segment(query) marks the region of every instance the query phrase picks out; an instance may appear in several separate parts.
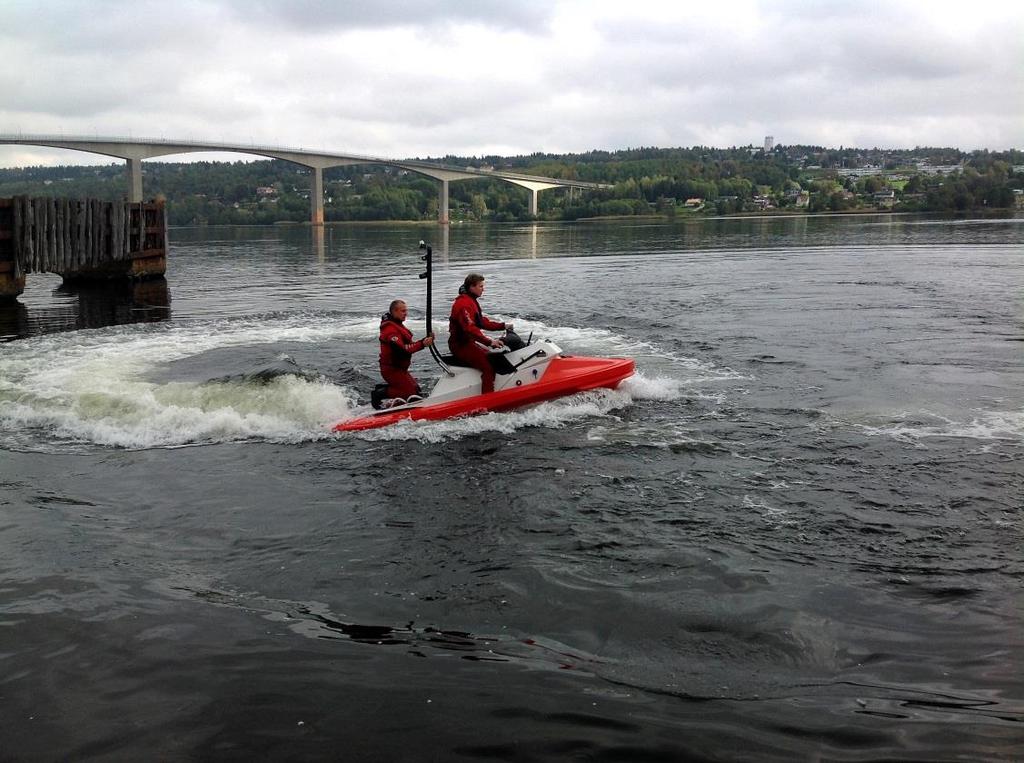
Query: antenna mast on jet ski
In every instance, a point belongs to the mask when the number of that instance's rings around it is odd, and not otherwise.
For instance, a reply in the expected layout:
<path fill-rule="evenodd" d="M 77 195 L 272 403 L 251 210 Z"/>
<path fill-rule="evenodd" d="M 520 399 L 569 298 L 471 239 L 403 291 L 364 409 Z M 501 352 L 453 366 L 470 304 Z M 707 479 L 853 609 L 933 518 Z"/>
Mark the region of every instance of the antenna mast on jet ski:
<path fill-rule="evenodd" d="M 426 262 L 426 271 L 418 275 L 420 279 L 426 279 L 426 333 L 432 337 L 434 333 L 432 325 L 432 248 L 422 240 L 418 243 L 420 249 L 425 249 L 426 253 L 420 259 Z M 453 372 L 444 361 L 436 347 L 436 342 L 429 347 L 431 356 L 443 371 L 450 376 L 455 376 Z"/>

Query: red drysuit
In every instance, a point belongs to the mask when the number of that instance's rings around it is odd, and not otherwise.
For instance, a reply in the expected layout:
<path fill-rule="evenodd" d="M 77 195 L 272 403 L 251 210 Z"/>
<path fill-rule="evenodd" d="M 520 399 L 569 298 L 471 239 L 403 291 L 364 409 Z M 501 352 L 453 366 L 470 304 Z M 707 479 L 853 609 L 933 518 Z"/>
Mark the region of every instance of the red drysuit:
<path fill-rule="evenodd" d="M 483 315 L 477 299 L 471 294 L 462 290 L 452 305 L 449 330 L 449 348 L 453 355 L 464 363 L 482 372 L 482 393 L 494 392 L 495 372 L 487 357 L 488 353 L 475 342 L 481 342 L 489 345 L 491 340 L 483 334 L 483 330 L 504 330 L 505 324 L 491 319 Z"/>
<path fill-rule="evenodd" d="M 408 371 L 413 354 L 423 349 L 423 340 L 413 341 L 413 333 L 390 314 L 385 314 L 381 320 L 379 341 L 381 345 L 380 356 L 380 367 L 381 375 L 388 384 L 388 397 L 408 398 L 411 394 L 419 394 L 419 386 L 416 380 Z"/>

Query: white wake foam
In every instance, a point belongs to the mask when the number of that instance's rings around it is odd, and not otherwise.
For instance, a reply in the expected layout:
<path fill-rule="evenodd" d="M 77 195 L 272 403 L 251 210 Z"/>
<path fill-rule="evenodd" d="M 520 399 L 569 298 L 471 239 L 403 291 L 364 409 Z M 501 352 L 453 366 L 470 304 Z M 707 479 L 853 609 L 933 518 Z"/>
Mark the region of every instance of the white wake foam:
<path fill-rule="evenodd" d="M 515 319 L 515 331 L 525 339 L 532 331 L 535 338 L 543 338 L 553 341 L 569 354 L 582 354 L 604 356 L 624 356 L 640 360 L 649 359 L 659 361 L 658 365 L 666 365 L 682 375 L 678 377 L 679 383 L 691 385 L 700 383 L 750 378 L 732 369 L 718 366 L 698 358 L 676 354 L 653 343 L 619 335 L 607 329 L 591 327 L 561 327 L 549 326 L 540 322 L 520 319 Z"/>
<path fill-rule="evenodd" d="M 640 371 L 620 384 L 616 390 L 594 390 L 546 402 L 533 407 L 508 412 L 440 421 L 403 422 L 393 426 L 355 433 L 351 435 L 374 440 L 415 440 L 428 443 L 436 443 L 487 432 L 508 434 L 525 427 L 541 426 L 559 428 L 583 419 L 614 416 L 614 412 L 640 400 L 668 401 L 695 396 L 683 380 L 661 376 L 647 377 Z M 588 439 L 596 441 L 604 439 L 590 431 Z M 716 396 L 696 395 L 702 397 L 718 400 Z"/>
<path fill-rule="evenodd" d="M 871 436 L 887 436 L 903 442 L 915 444 L 926 438 L 958 438 L 991 441 L 1005 440 L 1024 443 L 1024 411 L 985 411 L 968 421 L 956 421 L 947 417 L 929 413 L 901 414 L 896 421 L 880 425 L 857 425 L 860 430 Z"/>
<path fill-rule="evenodd" d="M 311 319 L 295 316 L 278 321 L 224 321 L 200 326 L 142 325 L 43 336 L 6 345 L 0 366 L 0 444 L 21 448 L 62 449 L 71 443 L 138 448 L 253 439 L 296 441 L 325 436 L 331 422 L 348 416 L 356 392 L 327 382 L 284 375 L 265 383 L 249 381 L 155 383 L 146 379 L 146 374 L 162 364 L 216 349 L 281 342 L 315 342 L 376 336 L 376 323 L 370 319 Z"/>
<path fill-rule="evenodd" d="M 364 412 L 356 403 L 361 391 L 320 379 L 283 374 L 267 382 L 246 379 L 193 382 L 157 382 L 147 377 L 162 365 L 219 349 L 287 343 L 376 342 L 380 321 L 374 316 L 283 315 L 197 323 L 140 324 L 34 337 L 5 345 L 0 356 L 0 447 L 58 451 L 99 445 L 128 448 L 162 447 L 250 440 L 296 442 L 331 437 L 331 425 Z M 405 424 L 361 435 L 373 439 L 404 438 L 432 442 L 488 431 L 509 432 L 526 426 L 559 426 L 588 416 L 603 416 L 636 400 L 666 401 L 697 393 L 691 386 L 697 381 L 735 378 L 732 372 L 689 358 L 671 356 L 648 343 L 636 342 L 603 329 L 548 326 L 538 322 L 516 321 L 520 334 L 553 339 L 571 354 L 618 355 L 667 358 L 670 363 L 656 363 L 659 373 L 639 373 L 622 384 L 618 391 L 600 391 L 549 402 L 527 410 L 435 423 Z M 422 321 L 410 321 L 410 328 L 419 335 L 425 330 Z"/>
<path fill-rule="evenodd" d="M 533 407 L 502 413 L 491 413 L 478 416 L 437 421 L 403 422 L 392 426 L 355 433 L 351 436 L 374 440 L 415 440 L 426 443 L 437 443 L 483 433 L 496 433 L 509 434 L 522 428 L 540 426 L 560 428 L 574 421 L 596 416 L 606 416 L 614 410 L 628 406 L 633 399 L 627 392 L 616 390 L 596 390 L 546 402 Z"/>

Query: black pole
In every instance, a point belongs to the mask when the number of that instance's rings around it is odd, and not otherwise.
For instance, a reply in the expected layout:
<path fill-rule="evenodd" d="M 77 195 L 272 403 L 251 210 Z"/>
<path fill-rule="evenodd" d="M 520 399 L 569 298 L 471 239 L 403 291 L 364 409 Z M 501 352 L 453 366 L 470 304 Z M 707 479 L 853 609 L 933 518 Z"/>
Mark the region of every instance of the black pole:
<path fill-rule="evenodd" d="M 423 241 L 421 241 L 419 247 L 426 250 L 426 254 L 420 258 L 426 262 L 426 271 L 419 275 L 419 279 L 426 279 L 427 283 L 426 306 L 426 334 L 433 337 L 432 316 L 432 248 Z M 433 344 L 429 347 L 431 355 L 444 372 L 450 376 L 455 375 L 444 361 L 435 344 Z"/>
<path fill-rule="evenodd" d="M 432 247 L 420 241 L 420 249 L 426 248 L 426 254 L 420 258 L 426 262 L 426 271 L 418 276 L 421 279 L 426 279 L 426 326 L 428 335 L 433 335 L 432 322 Z"/>

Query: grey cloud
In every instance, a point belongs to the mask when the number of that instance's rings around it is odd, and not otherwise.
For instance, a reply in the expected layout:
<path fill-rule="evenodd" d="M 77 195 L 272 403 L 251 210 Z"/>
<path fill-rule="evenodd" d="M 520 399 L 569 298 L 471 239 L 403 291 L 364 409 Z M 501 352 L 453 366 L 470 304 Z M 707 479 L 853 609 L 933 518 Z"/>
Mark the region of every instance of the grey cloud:
<path fill-rule="evenodd" d="M 469 6 L 449 0 L 371 4 L 313 2 L 288 3 L 187 0 L 170 8 L 153 0 L 0 5 L 0 55 L 18 64 L 0 71 L 0 130 L 111 132 L 280 143 L 392 156 L 480 152 L 498 146 L 518 152 L 759 141 L 766 130 L 784 142 L 826 143 L 833 136 L 878 144 L 941 143 L 971 147 L 981 138 L 996 147 L 1024 144 L 1023 12 L 1012 11 L 999 21 L 982 15 L 970 30 L 961 30 L 948 9 L 899 3 L 763 3 L 746 19 L 725 3 L 719 18 L 692 14 L 672 20 L 640 6 L 632 15 L 620 7 L 609 21 L 590 3 L 480 3 Z M 582 46 L 553 23 L 555 18 L 580 26 Z M 423 52 L 407 50 L 422 39 Z"/>
<path fill-rule="evenodd" d="M 972 47 L 963 39 L 921 35 L 920 30 L 908 25 L 887 26 L 872 19 L 851 19 L 840 23 L 801 19 L 783 22 L 770 16 L 762 25 L 761 33 L 751 41 L 743 35 L 715 34 L 684 23 L 662 24 L 645 20 L 623 24 L 601 24 L 602 33 L 609 35 L 604 69 L 616 76 L 663 85 L 712 80 L 720 85 L 778 78 L 791 72 L 821 71 L 842 81 L 871 76 L 907 79 L 935 79 L 984 70 L 985 51 Z"/>
<path fill-rule="evenodd" d="M 175 4 L 172 10 L 166 3 L 155 0 L 138 0 L 129 4 L 116 0 L 95 0 L 89 3 L 73 2 L 30 3 L 17 2 L 0 7 L 0 50 L 4 44 L 4 38 L 32 43 L 44 54 L 64 56 L 95 53 L 121 60 L 125 66 L 130 65 L 130 55 L 162 48 L 201 50 L 215 44 L 223 35 L 225 17 L 222 9 L 215 4 L 187 0 Z"/>
<path fill-rule="evenodd" d="M 395 27 L 435 27 L 458 23 L 473 23 L 506 29 L 510 28 L 534 32 L 540 31 L 548 22 L 553 4 L 534 0 L 507 1 L 503 0 L 479 0 L 469 3 L 458 0 L 397 0 L 390 2 L 375 2 L 364 0 L 299 0 L 283 3 L 272 0 L 230 2 L 239 19 L 249 19 L 256 23 L 280 23 L 306 32 Z"/>
<path fill-rule="evenodd" d="M 820 13 L 816 17 L 779 20 L 770 16 L 763 20 L 761 35 L 713 35 L 687 22 L 662 23 L 646 20 L 600 25 L 602 35 L 608 35 L 599 60 L 558 70 L 554 83 L 559 89 L 601 94 L 644 124 L 674 118 L 692 124 L 736 125 L 783 122 L 801 126 L 800 133 L 813 132 L 806 127 L 833 118 L 881 127 L 893 116 L 921 123 L 925 118 L 966 114 L 981 119 L 1007 109 L 1007 99 L 1020 90 L 1021 74 L 1006 72 L 1005 56 L 995 52 L 1021 48 L 1004 26 L 983 28 L 982 34 L 992 42 L 991 49 L 964 35 L 940 34 L 913 24 L 903 14 L 895 24 L 847 13 L 840 24 Z M 1012 120 L 993 118 L 993 123 L 1012 124 Z M 601 76 L 583 70 L 598 66 Z M 1020 138 L 1020 129 L 1007 134 Z"/>

